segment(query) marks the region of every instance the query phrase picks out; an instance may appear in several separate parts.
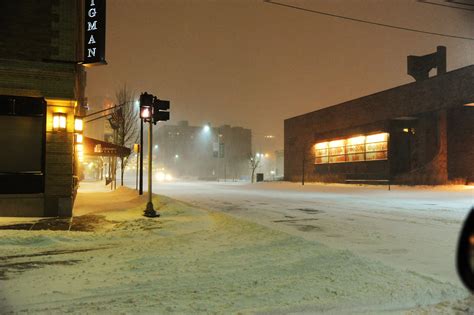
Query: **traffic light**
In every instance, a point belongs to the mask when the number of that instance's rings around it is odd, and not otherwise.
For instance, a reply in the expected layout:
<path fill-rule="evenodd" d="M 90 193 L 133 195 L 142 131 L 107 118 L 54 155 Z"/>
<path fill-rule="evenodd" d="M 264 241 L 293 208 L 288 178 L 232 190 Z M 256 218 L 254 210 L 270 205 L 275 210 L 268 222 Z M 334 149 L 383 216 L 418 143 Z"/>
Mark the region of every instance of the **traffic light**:
<path fill-rule="evenodd" d="M 153 102 L 153 123 L 155 124 L 160 121 L 168 121 L 170 118 L 170 114 L 168 111 L 170 108 L 170 101 L 168 100 L 159 100 L 158 98 L 154 97 Z"/>
<path fill-rule="evenodd" d="M 145 92 L 140 95 L 139 103 L 140 101 L 140 118 L 144 119 L 148 119 L 151 118 L 152 114 L 152 108 L 154 105 L 154 96 Z"/>

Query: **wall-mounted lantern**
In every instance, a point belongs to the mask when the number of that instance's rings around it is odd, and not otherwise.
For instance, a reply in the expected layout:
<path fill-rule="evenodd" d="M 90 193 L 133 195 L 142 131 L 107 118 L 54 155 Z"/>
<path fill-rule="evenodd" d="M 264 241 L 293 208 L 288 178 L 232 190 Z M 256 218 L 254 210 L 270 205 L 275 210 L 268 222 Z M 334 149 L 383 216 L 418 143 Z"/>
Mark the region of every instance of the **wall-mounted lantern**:
<path fill-rule="evenodd" d="M 53 131 L 65 131 L 67 128 L 67 115 L 64 113 L 63 113 L 55 112 L 57 113 L 53 113 Z"/>
<path fill-rule="evenodd" d="M 82 117 L 77 117 L 76 115 L 75 120 L 74 128 L 75 132 L 82 132 L 83 130 L 83 121 Z"/>
<path fill-rule="evenodd" d="M 76 133 L 75 136 L 75 143 L 78 144 L 82 144 L 83 142 L 83 135 L 79 133 Z"/>

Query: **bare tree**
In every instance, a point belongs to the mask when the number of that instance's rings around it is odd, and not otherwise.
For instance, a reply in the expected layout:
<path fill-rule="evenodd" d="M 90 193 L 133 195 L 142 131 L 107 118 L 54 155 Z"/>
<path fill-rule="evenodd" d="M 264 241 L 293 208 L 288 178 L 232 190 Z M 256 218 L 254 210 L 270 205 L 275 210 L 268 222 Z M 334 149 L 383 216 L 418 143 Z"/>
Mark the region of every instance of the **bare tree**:
<path fill-rule="evenodd" d="M 121 105 L 121 107 L 115 110 L 109 122 L 114 130 L 114 143 L 118 145 L 132 149 L 134 144 L 139 140 L 139 131 L 138 127 L 139 119 L 139 111 L 134 102 L 134 94 L 128 86 L 125 84 L 117 90 L 115 94 L 117 105 Z M 121 180 L 121 186 L 123 186 L 123 179 L 125 167 L 128 161 L 128 156 L 120 156 Z"/>
<path fill-rule="evenodd" d="M 256 155 L 252 155 L 249 157 L 249 161 L 251 172 L 251 183 L 254 183 L 255 171 L 258 167 L 261 161 L 261 157 L 260 154 L 257 153 Z"/>

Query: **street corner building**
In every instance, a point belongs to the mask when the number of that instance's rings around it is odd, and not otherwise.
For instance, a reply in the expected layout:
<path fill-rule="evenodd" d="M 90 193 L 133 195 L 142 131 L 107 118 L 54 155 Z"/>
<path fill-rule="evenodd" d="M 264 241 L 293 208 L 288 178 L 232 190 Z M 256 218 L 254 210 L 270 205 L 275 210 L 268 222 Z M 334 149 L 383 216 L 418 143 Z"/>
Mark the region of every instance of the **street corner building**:
<path fill-rule="evenodd" d="M 353 182 L 438 185 L 451 183 L 464 184 L 474 182 L 474 65 L 446 72 L 446 49 L 440 45 L 435 53 L 423 56 L 408 56 L 408 74 L 416 78 L 414 82 L 285 120 L 284 125 L 285 140 L 284 147 L 284 163 L 285 179 L 291 181 Z M 438 69 L 435 76 L 429 77 L 429 71 L 434 68 Z"/>
<path fill-rule="evenodd" d="M 1 19 L 0 24 L 0 216 L 71 216 L 78 180 L 76 174 L 77 164 L 81 157 L 81 147 L 75 144 L 77 136 L 82 140 L 82 135 L 74 132 L 82 129 L 82 121 L 75 118 L 84 111 L 85 70 L 78 62 L 82 53 L 82 22 L 83 2 L 79 0 L 22 0 L 18 1 L 0 1 Z"/>

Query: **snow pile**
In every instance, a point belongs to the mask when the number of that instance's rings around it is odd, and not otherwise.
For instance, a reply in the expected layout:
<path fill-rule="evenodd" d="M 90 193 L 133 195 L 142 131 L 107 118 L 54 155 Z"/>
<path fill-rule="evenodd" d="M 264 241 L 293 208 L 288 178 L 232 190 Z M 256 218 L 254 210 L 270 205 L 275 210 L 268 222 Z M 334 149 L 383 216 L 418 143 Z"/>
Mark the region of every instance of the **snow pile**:
<path fill-rule="evenodd" d="M 0 231 L 0 250 L 4 256 L 0 260 L 0 308 L 6 312 L 51 313 L 180 313 L 184 314 L 205 313 L 286 313 L 290 312 L 377 313 L 384 311 L 402 312 L 408 309 L 466 297 L 466 291 L 460 287 L 412 272 L 396 269 L 370 259 L 357 256 L 347 250 L 337 250 L 252 223 L 233 218 L 221 213 L 205 211 L 168 199 L 162 199 L 162 218 L 155 220 L 140 217 L 142 206 L 125 211 L 109 211 L 105 213 L 107 220 L 118 223 L 111 229 L 100 229 L 96 232 L 38 231 Z"/>

